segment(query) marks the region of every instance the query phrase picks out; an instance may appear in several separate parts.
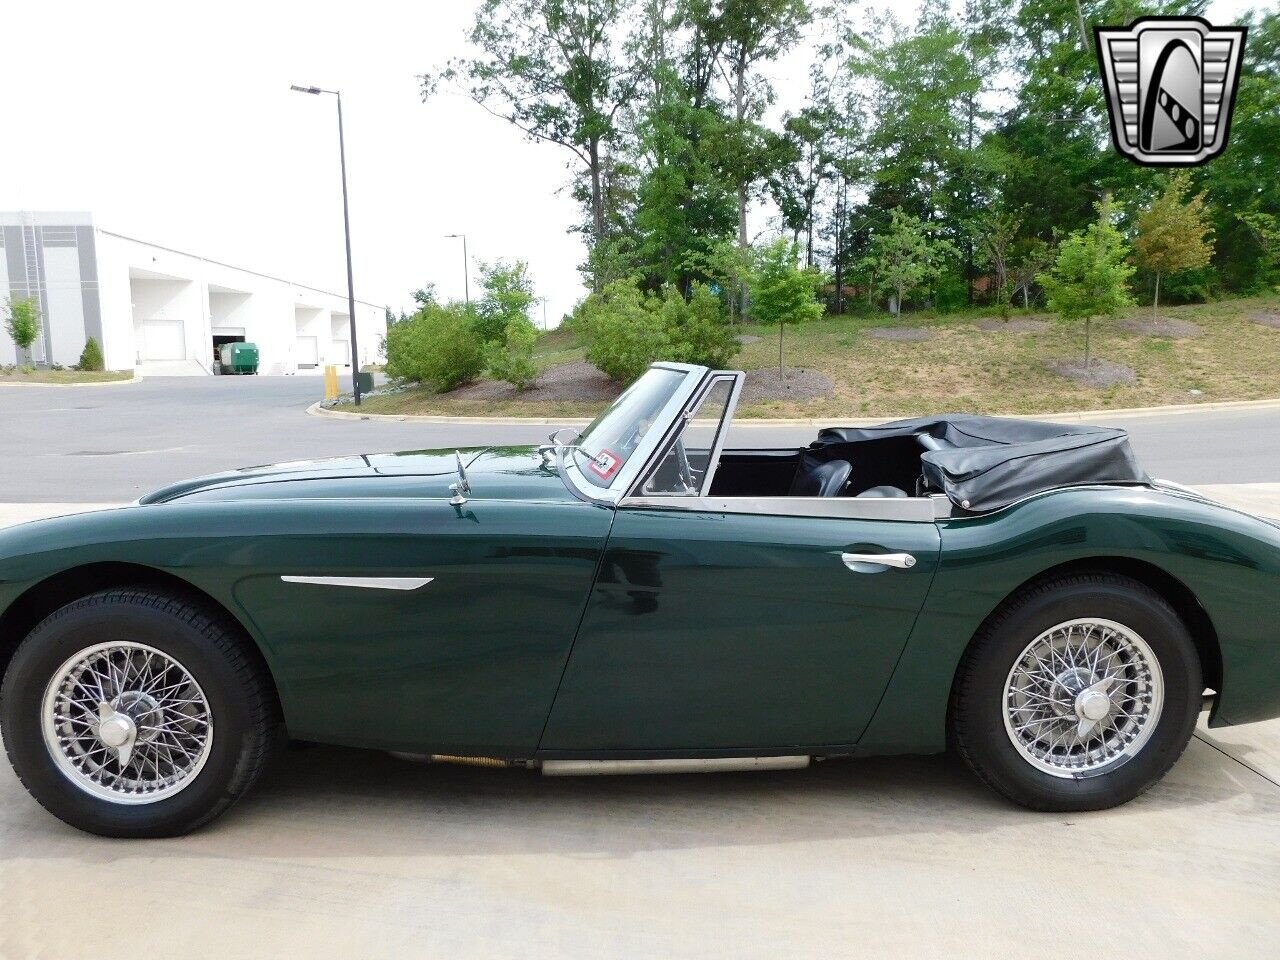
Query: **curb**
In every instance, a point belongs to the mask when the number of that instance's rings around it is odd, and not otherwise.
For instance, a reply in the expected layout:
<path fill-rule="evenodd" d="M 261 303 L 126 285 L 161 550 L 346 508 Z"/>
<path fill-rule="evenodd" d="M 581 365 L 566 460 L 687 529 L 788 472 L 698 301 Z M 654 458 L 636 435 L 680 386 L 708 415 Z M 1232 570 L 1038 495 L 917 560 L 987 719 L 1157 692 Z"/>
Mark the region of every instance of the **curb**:
<path fill-rule="evenodd" d="M 1204 403 L 1035 414 L 1004 414 L 1015 419 L 1033 419 L 1054 422 L 1082 422 L 1116 417 L 1127 418 L 1241 410 L 1280 409 L 1280 398 L 1259 400 L 1208 402 Z M 455 424 L 548 425 L 571 426 L 590 424 L 589 418 L 519 417 L 476 417 L 400 414 L 367 414 L 327 409 L 318 401 L 306 409 L 306 413 L 313 416 L 347 420 L 415 422 L 433 424 Z M 819 418 L 787 419 L 735 418 L 734 427 L 822 427 L 837 424 L 847 426 L 876 425 L 899 417 L 873 417 L 841 418 L 836 415 Z"/>
<path fill-rule="evenodd" d="M 119 386 L 134 384 L 142 381 L 144 377 L 135 370 L 132 378 L 124 380 L 116 380 L 74 383 L 60 383 L 26 382 L 21 381 L 7 382 L 0 378 L 0 387 L 42 387 L 65 388 L 77 388 Z"/>

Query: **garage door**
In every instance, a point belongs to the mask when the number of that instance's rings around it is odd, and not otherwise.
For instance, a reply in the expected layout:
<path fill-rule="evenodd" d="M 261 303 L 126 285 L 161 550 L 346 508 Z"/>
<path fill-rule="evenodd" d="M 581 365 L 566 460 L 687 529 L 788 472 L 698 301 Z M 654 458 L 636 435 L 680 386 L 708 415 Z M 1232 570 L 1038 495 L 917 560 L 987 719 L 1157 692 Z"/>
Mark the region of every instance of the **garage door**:
<path fill-rule="evenodd" d="M 348 366 L 350 365 L 350 348 L 348 340 L 342 340 L 334 339 L 332 342 L 332 356 L 337 364 Z"/>
<path fill-rule="evenodd" d="M 297 336 L 296 362 L 299 367 L 316 367 L 319 362 L 318 337 L 312 336 Z"/>
<path fill-rule="evenodd" d="M 161 361 L 180 360 L 185 358 L 185 346 L 182 320 L 145 320 L 142 325 L 142 338 L 141 353 L 143 361 Z"/>

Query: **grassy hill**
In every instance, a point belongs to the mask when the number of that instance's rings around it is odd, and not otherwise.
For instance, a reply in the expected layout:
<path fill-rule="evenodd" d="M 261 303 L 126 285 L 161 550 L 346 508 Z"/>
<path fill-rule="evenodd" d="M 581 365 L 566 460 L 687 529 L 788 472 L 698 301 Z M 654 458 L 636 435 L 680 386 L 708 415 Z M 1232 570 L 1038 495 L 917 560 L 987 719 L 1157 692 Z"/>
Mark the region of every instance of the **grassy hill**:
<path fill-rule="evenodd" d="M 1150 308 L 1139 308 L 1120 320 L 1101 319 L 1093 323 L 1093 356 L 1131 369 L 1134 381 L 1096 388 L 1052 372 L 1046 364 L 1083 354 L 1083 324 L 1063 325 L 1050 315 L 1015 312 L 1008 326 L 989 311 L 939 316 L 912 313 L 896 324 L 923 332 L 902 334 L 889 329 L 895 322 L 888 316 L 828 318 L 786 330 L 785 366 L 811 372 L 793 379 L 797 394 L 829 380 L 829 389 L 821 396 L 795 396 L 777 377 L 777 328 L 742 327 L 745 344 L 733 365 L 748 372 L 748 388 L 737 416 L 762 418 L 917 415 L 945 411 L 1022 414 L 1280 397 L 1280 297 L 1271 296 L 1201 305 L 1161 307 L 1161 319 L 1185 336 L 1171 337 L 1133 330 L 1130 324 L 1150 321 Z M 546 385 L 523 396 L 498 385 L 478 385 L 443 395 L 420 387 L 367 399 L 363 409 L 370 413 L 514 416 L 586 416 L 598 412 L 618 389 L 584 366 L 582 345 L 568 332 L 553 331 L 540 337 L 537 352 Z M 555 381 L 573 382 L 574 387 L 557 393 Z"/>

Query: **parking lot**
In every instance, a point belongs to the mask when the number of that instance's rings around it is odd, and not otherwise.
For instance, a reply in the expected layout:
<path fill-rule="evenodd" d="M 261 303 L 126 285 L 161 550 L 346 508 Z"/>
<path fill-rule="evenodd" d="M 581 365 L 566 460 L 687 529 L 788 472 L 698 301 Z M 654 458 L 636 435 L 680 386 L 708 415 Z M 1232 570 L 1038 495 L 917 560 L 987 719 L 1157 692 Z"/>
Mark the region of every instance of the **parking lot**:
<path fill-rule="evenodd" d="M 1059 953 L 1173 957 L 1277 957 L 1280 945 L 1280 721 L 1198 733 L 1170 775 L 1141 799 L 1113 811 L 1074 815 L 1035 814 L 1009 805 L 980 785 L 951 757 L 830 762 L 796 773 L 546 780 L 530 772 L 420 766 L 380 754 L 323 747 L 286 751 L 248 800 L 193 837 L 155 842 L 108 841 L 81 834 L 46 815 L 0 762 L 0 957 L 144 954 L 220 958 L 306 955 L 476 957 L 1036 957 Z M 0 524 L 51 510 L 46 504 L 116 503 L 183 476 L 265 461 L 372 451 L 540 439 L 552 427 L 340 421 L 306 416 L 321 387 L 318 379 L 262 377 L 69 388 L 0 388 Z M 1212 488 L 1264 512 L 1280 501 L 1280 409 L 1125 418 L 1143 462 L 1157 475 Z M 740 444 L 804 443 L 814 428 L 756 426 L 739 430 Z"/>

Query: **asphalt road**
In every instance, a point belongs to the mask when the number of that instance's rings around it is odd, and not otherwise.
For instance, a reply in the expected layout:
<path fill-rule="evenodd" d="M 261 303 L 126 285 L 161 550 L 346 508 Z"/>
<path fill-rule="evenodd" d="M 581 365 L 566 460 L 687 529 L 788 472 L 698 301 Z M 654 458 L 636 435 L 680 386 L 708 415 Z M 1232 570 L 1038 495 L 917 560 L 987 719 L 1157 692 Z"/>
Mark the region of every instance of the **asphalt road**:
<path fill-rule="evenodd" d="M 339 420 L 304 416 L 303 410 L 321 396 L 322 380 L 312 377 L 150 379 L 134 384 L 75 388 L 0 386 L 0 502 L 114 502 L 131 500 L 156 487 L 182 478 L 253 464 L 347 454 L 494 443 L 533 443 L 544 439 L 552 427 L 536 425 L 469 424 L 465 425 Z M 1188 484 L 1273 482 L 1280 479 L 1280 409 L 1106 419 L 1130 430 L 1139 456 L 1152 474 Z M 812 440 L 815 429 L 741 425 L 729 442 L 755 446 L 798 444 Z"/>

